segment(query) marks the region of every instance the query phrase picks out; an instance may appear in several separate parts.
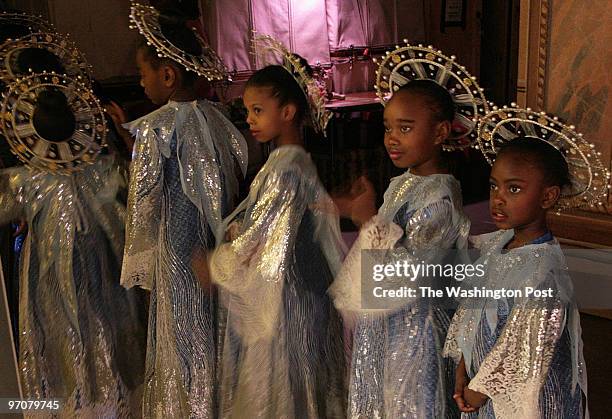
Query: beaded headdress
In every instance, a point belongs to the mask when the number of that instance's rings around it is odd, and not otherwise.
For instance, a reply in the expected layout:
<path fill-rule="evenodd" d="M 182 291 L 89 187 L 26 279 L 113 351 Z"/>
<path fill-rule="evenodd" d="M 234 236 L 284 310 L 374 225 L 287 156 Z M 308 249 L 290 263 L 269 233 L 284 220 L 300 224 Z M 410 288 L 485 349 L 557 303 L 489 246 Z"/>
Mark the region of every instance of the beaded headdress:
<path fill-rule="evenodd" d="M 62 66 L 65 74 L 71 78 L 87 83 L 91 83 L 91 68 L 83 55 L 72 42 L 60 35 L 55 33 L 33 33 L 18 39 L 10 40 L 0 46 L 0 79 L 7 84 L 13 82 L 20 77 L 28 75 L 31 71 L 21 72 L 18 67 L 18 61 L 21 53 L 27 50 L 38 49 L 44 50 L 54 55 Z"/>
<path fill-rule="evenodd" d="M 309 114 L 314 130 L 322 135 L 326 136 L 326 127 L 333 114 L 325 109 L 326 101 L 326 96 L 325 89 L 316 82 L 309 74 L 304 65 L 300 62 L 300 58 L 290 51 L 280 42 L 268 35 L 260 35 L 254 34 L 253 43 L 254 53 L 260 58 L 264 65 L 280 64 L 291 74 L 306 96 L 309 107 Z"/>
<path fill-rule="evenodd" d="M 440 50 L 436 50 L 431 46 L 411 45 L 405 40 L 405 46 L 396 46 L 395 50 L 388 52 L 382 57 L 380 62 L 374 60 L 378 65 L 375 88 L 383 106 L 400 87 L 413 80 L 431 80 L 448 90 L 454 101 L 456 110 L 451 133 L 443 146 L 448 151 L 466 148 L 475 143 L 477 136 L 476 129 L 478 118 L 489 111 L 489 106 L 481 88 L 474 77 L 469 74 L 465 67 L 455 61 L 455 56 L 446 56 Z"/>
<path fill-rule="evenodd" d="M 27 165 L 43 170 L 66 174 L 79 170 L 94 161 L 104 146 L 107 129 L 103 109 L 88 85 L 64 75 L 49 73 L 27 75 L 10 85 L 1 105 L 2 131 L 14 154 Z M 68 105 L 74 117 L 75 123 L 74 131 L 66 138 L 61 140 L 45 138 L 37 131 L 34 121 L 34 115 L 40 93 L 49 89 L 60 92 L 66 97 Z"/>
<path fill-rule="evenodd" d="M 41 17 L 27 14 L 22 12 L 0 12 L 0 26 L 5 27 L 11 25 L 21 27 L 24 29 L 22 36 L 28 33 L 49 32 L 55 32 L 54 26 Z M 0 40 L 0 41 L 7 41 L 5 40 Z"/>
<path fill-rule="evenodd" d="M 610 173 L 602 164 L 599 157 L 602 154 L 595 149 L 595 145 L 588 142 L 584 139 L 582 134 L 578 133 L 573 125 L 567 125 L 561 122 L 558 117 L 548 115 L 543 112 L 535 112 L 529 108 L 525 109 L 518 108 L 514 103 L 509 107 L 505 106 L 501 108 L 493 107 L 492 111 L 480 119 L 478 127 L 478 139 L 479 147 L 489 164 L 493 163 L 498 152 L 504 144 L 518 137 L 526 137 L 547 142 L 560 152 L 567 162 L 571 180 L 571 184 L 563 189 L 556 207 L 557 212 L 577 207 L 601 205 L 606 196 L 609 187 Z"/>
<path fill-rule="evenodd" d="M 170 42 L 163 33 L 160 22 L 160 12 L 152 6 L 144 5 L 137 3 L 132 3 L 130 15 L 130 20 L 132 24 L 129 28 L 136 29 L 146 38 L 147 44 L 154 47 L 159 57 L 167 58 L 175 62 L 184 67 L 187 71 L 191 71 L 205 78 L 210 81 L 232 81 L 226 67 L 219 56 L 197 32 L 194 28 L 193 30 L 194 34 L 201 46 L 202 50 L 202 55 L 195 55 L 187 53 Z"/>

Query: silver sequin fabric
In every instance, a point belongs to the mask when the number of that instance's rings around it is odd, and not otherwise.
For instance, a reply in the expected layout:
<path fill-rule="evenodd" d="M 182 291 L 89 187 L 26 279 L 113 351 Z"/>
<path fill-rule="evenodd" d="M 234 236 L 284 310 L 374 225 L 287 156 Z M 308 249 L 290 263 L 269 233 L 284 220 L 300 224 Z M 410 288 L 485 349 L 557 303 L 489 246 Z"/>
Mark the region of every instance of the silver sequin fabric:
<path fill-rule="evenodd" d="M 237 192 L 238 178 L 235 168 L 246 170 L 246 143 L 235 127 L 208 101 L 170 102 L 158 110 L 128 125 L 136 138 L 128 197 L 128 216 L 125 253 L 121 282 L 127 287 L 138 286 L 151 290 L 143 408 L 143 416 L 149 418 L 214 418 L 217 410 L 218 314 L 216 292 L 206 278 L 206 252 L 215 244 L 215 235 Z"/>
<path fill-rule="evenodd" d="M 477 412 L 466 416 L 472 418 L 583 418 L 582 395 L 586 393 L 586 374 L 583 355 L 579 314 L 573 299 L 573 292 L 564 257 L 558 242 L 554 239 L 543 243 L 531 244 L 507 251 L 503 249 L 515 233 L 511 230 L 502 230 L 473 238 L 481 253 L 480 258 L 473 263 L 483 263 L 487 270 L 484 278 L 474 278 L 465 285 L 469 288 L 473 286 L 497 289 L 523 290 L 527 287 L 543 290 L 553 289 L 553 297 L 539 298 L 522 296 L 514 298 L 467 298 L 462 301 L 452 321 L 445 346 L 445 354 L 458 360 L 463 356 L 470 381 L 469 388 L 485 394 L 490 398 Z"/>
<path fill-rule="evenodd" d="M 343 418 L 346 410 L 345 359 L 343 352 L 343 329 L 340 317 L 326 292 L 341 261 L 343 248 L 337 215 L 321 211 L 319 205 L 330 208 L 330 199 L 318 179 L 314 165 L 306 152 L 299 146 L 282 146 L 272 152 L 268 160 L 254 180 L 248 197 L 224 223 L 238 227 L 232 240 L 220 243 L 211 260 L 211 277 L 220 288 L 221 300 L 228 311 L 227 331 L 224 342 L 220 417 L 227 418 Z"/>
<path fill-rule="evenodd" d="M 142 385 L 144 365 L 145 326 L 139 319 L 136 294 L 119 286 L 119 278 L 123 246 L 125 208 L 117 199 L 118 190 L 125 185 L 124 172 L 111 156 L 106 156 L 81 171 L 66 176 L 38 171 L 25 166 L 5 170 L 0 173 L 0 222 L 5 223 L 18 217 L 27 220 L 29 229 L 20 260 L 19 333 L 19 363 L 24 397 L 31 399 L 62 399 L 62 408 L 56 417 L 131 417 L 130 405 L 135 389 Z M 50 415 L 48 410 L 41 415 Z"/>

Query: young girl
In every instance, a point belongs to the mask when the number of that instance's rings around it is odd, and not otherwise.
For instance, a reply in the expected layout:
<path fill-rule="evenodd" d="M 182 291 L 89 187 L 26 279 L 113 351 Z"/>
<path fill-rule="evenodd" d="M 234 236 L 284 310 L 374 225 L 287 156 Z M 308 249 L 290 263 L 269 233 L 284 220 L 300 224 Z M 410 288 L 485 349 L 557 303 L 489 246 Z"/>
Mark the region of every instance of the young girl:
<path fill-rule="evenodd" d="M 493 112 L 482 121 L 483 149 L 487 155 L 497 154 L 491 173 L 490 211 L 499 231 L 475 237 L 473 241 L 482 256 L 474 263 L 486 266 L 485 276 L 468 282 L 465 286 L 492 289 L 525 290 L 529 288 L 548 292 L 545 296 L 526 295 L 497 299 L 463 299 L 452 321 L 445 346 L 445 355 L 453 357 L 458 363 L 454 397 L 461 411 L 479 418 L 583 418 L 582 397 L 586 395 L 586 374 L 583 356 L 579 313 L 573 300 L 572 287 L 561 248 L 546 225 L 547 211 L 596 201 L 598 193 L 591 187 L 610 178 L 594 155 L 589 145 L 578 140 L 579 136 L 552 119 L 533 112 L 510 108 Z M 569 152 L 564 157 L 563 150 L 575 149 L 578 160 Z M 501 140 L 505 144 L 495 149 L 491 144 Z M 500 129 L 491 135 L 493 125 Z"/>
<path fill-rule="evenodd" d="M 326 292 L 340 261 L 341 240 L 337 215 L 331 216 L 311 208 L 320 202 L 330 201 L 317 176 L 316 168 L 304 148 L 301 125 L 308 115 L 316 126 L 320 121 L 309 107 L 309 98 L 296 79 L 309 84 L 307 69 L 303 67 L 298 58 L 283 49 L 285 66 L 272 65 L 256 72 L 248 81 L 244 94 L 244 102 L 248 112 L 247 122 L 255 139 L 263 143 L 270 142 L 276 147 L 252 183 L 249 195 L 225 221 L 227 241 L 218 247 L 211 259 L 211 278 L 221 288 L 224 303 L 228 310 L 228 330 L 224 345 L 221 399 L 221 417 L 288 418 L 343 417 L 345 409 L 342 330 L 342 324 Z"/>
<path fill-rule="evenodd" d="M 342 214 L 351 217 L 355 224 L 361 226 L 359 235 L 331 289 L 336 307 L 355 322 L 350 380 L 348 416 L 352 418 L 444 417 L 452 414 L 453 406 L 447 388 L 449 370 L 442 357 L 442 348 L 449 321 L 446 308 L 440 300 L 420 298 L 386 299 L 384 307 L 374 310 L 362 300 L 362 287 L 369 282 L 366 274 L 362 277 L 362 252 L 373 249 L 378 250 L 375 263 L 393 263 L 406 260 L 409 264 L 440 263 L 448 257 L 451 249 L 465 246 L 470 223 L 462 211 L 461 189 L 458 182 L 448 171 L 442 151 L 451 141 L 452 125 L 459 115 L 450 92 L 435 81 L 444 79 L 428 73 L 431 79 L 417 79 L 416 74 L 423 74 L 423 67 L 449 69 L 436 61 L 437 57 L 444 58 L 452 66 L 453 61 L 432 50 L 407 46 L 387 55 L 379 70 L 378 89 L 393 92 L 384 110 L 385 146 L 394 166 L 408 170 L 404 174 L 393 179 L 385 193 L 383 206 L 376 212 L 373 189 L 367 181 L 362 182 L 363 193 L 353 198 L 340 198 L 336 200 Z M 462 103 L 476 103 L 477 97 L 463 96 Z M 430 61 L 403 59 L 418 56 L 431 56 Z M 436 286 L 430 277 L 422 285 Z M 390 74 L 381 77 L 387 66 L 391 66 Z M 390 85 L 395 79 L 406 84 Z"/>
<path fill-rule="evenodd" d="M 20 260 L 19 305 L 19 362 L 23 394 L 30 399 L 62 399 L 57 414 L 63 417 L 127 417 L 131 414 L 130 399 L 143 378 L 145 329 L 139 318 L 134 293 L 119 286 L 120 269 L 123 246 L 125 208 L 116 196 L 125 183 L 124 174 L 114 156 L 101 154 L 106 125 L 101 107 L 89 88 L 74 80 L 58 74 L 44 73 L 22 77 L 5 92 L 2 113 L 13 115 L 3 123 L 4 135 L 12 149 L 25 164 L 0 171 L 0 224 L 17 219 L 27 220 L 28 230 Z"/>
<path fill-rule="evenodd" d="M 160 16 L 156 10 L 147 6 L 133 5 L 131 18 L 151 46 L 143 45 L 137 51 L 137 63 L 145 93 L 159 109 L 129 124 L 130 131 L 136 136 L 129 189 L 127 235 L 121 283 L 128 287 L 136 285 L 151 290 L 148 343 L 143 416 L 148 417 L 215 417 L 217 322 L 216 298 L 210 284 L 199 285 L 200 273 L 205 264 L 205 249 L 214 247 L 214 234 L 231 205 L 232 198 L 237 192 L 238 179 L 233 169 L 239 164 L 242 170 L 246 168 L 244 138 L 210 102 L 195 99 L 192 86 L 200 73 L 209 78 L 219 77 L 224 67 L 178 16 Z"/>

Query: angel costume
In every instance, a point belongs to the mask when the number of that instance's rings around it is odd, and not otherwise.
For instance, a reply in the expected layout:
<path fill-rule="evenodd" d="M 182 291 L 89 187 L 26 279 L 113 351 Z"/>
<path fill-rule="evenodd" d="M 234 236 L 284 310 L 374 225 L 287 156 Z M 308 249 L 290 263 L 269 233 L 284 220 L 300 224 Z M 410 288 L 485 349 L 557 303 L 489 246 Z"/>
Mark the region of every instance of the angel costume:
<path fill-rule="evenodd" d="M 370 310 L 362 306 L 361 284 L 362 250 L 377 249 L 384 253 L 382 264 L 405 260 L 412 264 L 427 263 L 441 263 L 449 258 L 453 247 L 465 247 L 470 223 L 462 211 L 460 185 L 453 176 L 444 174 L 417 176 L 407 172 L 393 179 L 384 195 L 384 202 L 377 215 L 363 226 L 331 290 L 336 306 L 347 318 L 356 317 L 350 378 L 348 416 L 352 418 L 442 418 L 451 414 L 454 404 L 451 398 L 452 390 L 446 384 L 451 382 L 452 370 L 442 357 L 442 350 L 449 322 L 448 306 L 444 306 L 433 299 L 416 298 L 400 300 L 386 309 Z M 432 285 L 430 277 L 427 285 Z"/>
<path fill-rule="evenodd" d="M 19 362 L 24 395 L 31 399 L 62 399 L 61 417 L 126 417 L 130 415 L 129 404 L 132 390 L 141 383 L 144 364 L 144 328 L 139 319 L 133 293 L 119 286 L 120 267 L 123 245 L 125 207 L 117 201 L 117 191 L 125 182 L 123 171 L 108 154 L 82 170 L 69 175 L 59 174 L 32 168 L 26 165 L 3 170 L 0 174 L 0 224 L 24 217 L 29 228 L 21 257 L 19 311 Z"/>
<path fill-rule="evenodd" d="M 215 245 L 214 232 L 218 230 L 224 214 L 230 209 L 232 197 L 237 193 L 238 182 L 235 170 L 237 163 L 244 173 L 246 166 L 246 144 L 243 137 L 212 103 L 204 101 L 170 102 L 159 109 L 129 124 L 130 131 L 136 137 L 128 196 L 128 217 L 122 283 L 125 287 L 140 286 L 151 291 L 143 413 L 145 417 L 208 418 L 214 416 L 215 408 L 217 345 L 216 297 L 212 288 L 199 282 L 200 274 L 206 266 L 205 250 Z"/>
<path fill-rule="evenodd" d="M 510 250 L 503 249 L 514 235 L 514 230 L 501 230 L 496 232 L 475 237 L 475 246 L 482 252 L 475 264 L 485 264 L 486 272 L 483 278 L 473 278 L 467 286 L 485 287 L 491 289 L 524 289 L 528 287 L 541 290 L 553 289 L 553 298 L 528 297 L 492 299 L 464 299 L 452 320 L 444 350 L 446 356 L 452 357 L 458 362 L 463 356 L 470 381 L 467 387 L 486 395 L 490 398 L 478 411 L 468 416 L 474 418 L 582 418 L 582 393 L 587 394 L 585 363 L 583 356 L 579 312 L 572 300 L 573 290 L 563 254 L 557 240 L 549 233 L 527 245 Z"/>
<path fill-rule="evenodd" d="M 318 179 L 315 166 L 304 149 L 294 145 L 284 145 L 273 151 L 253 182 L 248 196 L 225 222 L 224 232 L 229 225 L 237 230 L 232 240 L 219 246 L 211 258 L 211 278 L 220 287 L 223 304 L 228 308 L 227 334 L 224 343 L 221 397 L 221 416 L 235 418 L 329 418 L 344 417 L 345 409 L 344 362 L 341 320 L 326 293 L 341 260 L 342 248 L 338 217 L 317 209 L 313 205 L 330 205 L 330 199 Z"/>

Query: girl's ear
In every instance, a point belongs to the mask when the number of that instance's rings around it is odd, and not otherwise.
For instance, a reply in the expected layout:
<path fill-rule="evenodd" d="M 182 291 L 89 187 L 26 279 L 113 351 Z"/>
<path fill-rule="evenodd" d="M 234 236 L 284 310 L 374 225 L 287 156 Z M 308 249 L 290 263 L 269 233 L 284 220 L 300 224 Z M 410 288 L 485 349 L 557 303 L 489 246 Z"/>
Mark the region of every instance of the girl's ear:
<path fill-rule="evenodd" d="M 545 188 L 542 195 L 541 206 L 543 209 L 547 209 L 551 208 L 555 205 L 559 198 L 561 194 L 561 190 L 560 190 L 559 186 L 551 186 Z"/>
<path fill-rule="evenodd" d="M 169 88 L 174 87 L 175 84 L 177 80 L 177 73 L 175 69 L 171 66 L 169 65 L 164 65 L 162 66 L 162 70 L 163 80 L 164 86 Z"/>
<path fill-rule="evenodd" d="M 282 110 L 281 111 L 281 116 L 283 121 L 289 122 L 293 121 L 295 117 L 297 112 L 297 108 L 295 104 L 291 103 L 288 104 L 283 106 Z"/>
<path fill-rule="evenodd" d="M 443 144 L 449 136 L 451 132 L 451 123 L 448 121 L 442 121 L 437 124 L 435 130 L 435 139 L 434 143 L 437 145 Z"/>

